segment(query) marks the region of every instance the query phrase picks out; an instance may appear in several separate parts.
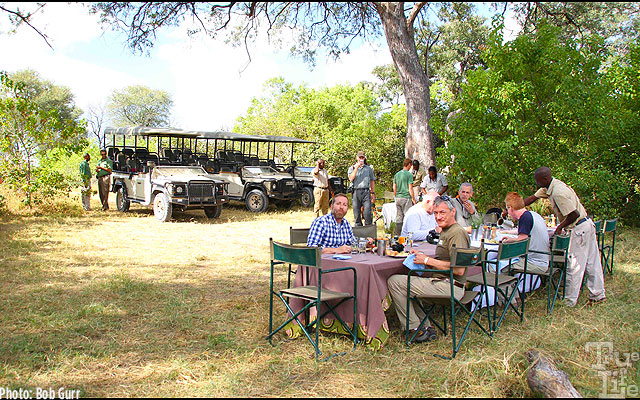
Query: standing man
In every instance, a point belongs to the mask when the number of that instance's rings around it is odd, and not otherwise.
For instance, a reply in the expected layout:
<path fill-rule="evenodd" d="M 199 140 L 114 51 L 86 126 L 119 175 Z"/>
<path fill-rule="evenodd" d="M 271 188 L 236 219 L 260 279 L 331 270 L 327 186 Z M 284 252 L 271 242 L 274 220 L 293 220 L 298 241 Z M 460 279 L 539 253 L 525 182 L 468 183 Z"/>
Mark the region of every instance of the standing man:
<path fill-rule="evenodd" d="M 420 164 L 419 160 L 413 160 L 412 165 L 412 174 L 414 178 L 412 185 L 413 185 L 414 197 L 415 201 L 420 201 L 422 193 L 420 186 L 424 179 L 426 174 L 423 168 L 420 168 Z"/>
<path fill-rule="evenodd" d="M 83 157 L 84 161 L 80 163 L 79 169 L 81 178 L 83 185 L 81 189 L 81 200 L 83 208 L 86 212 L 90 210 L 91 181 L 91 172 L 89 164 L 90 159 L 90 155 L 86 152 Z"/>
<path fill-rule="evenodd" d="M 110 181 L 110 174 L 112 173 L 113 165 L 113 161 L 107 157 L 107 152 L 105 149 L 101 149 L 100 153 L 101 155 L 101 160 L 98 161 L 96 171 L 96 177 L 98 180 L 98 185 L 100 200 L 102 204 L 102 210 L 105 211 L 109 209 L 108 202 L 109 189 Z"/>
<path fill-rule="evenodd" d="M 587 274 L 587 285 L 589 292 L 589 306 L 606 300 L 604 285 L 603 271 L 596 236 L 595 225 L 591 219 L 587 217 L 587 213 L 573 189 L 560 180 L 552 177 L 551 170 L 547 167 L 539 167 L 534 174 L 534 178 L 539 189 L 534 195 L 527 197 L 524 201 L 526 207 L 540 198 L 548 198 L 560 223 L 556 228 L 555 234 L 561 233 L 564 229 L 569 231 L 571 237 L 568 252 L 568 263 L 566 273 L 565 305 L 572 307 L 576 305 L 584 275 Z"/>
<path fill-rule="evenodd" d="M 362 216 L 365 220 L 365 225 L 371 225 L 373 216 L 372 213 L 372 205 L 375 201 L 375 175 L 372 167 L 366 163 L 366 157 L 364 151 L 359 151 L 356 158 L 357 162 L 348 169 L 348 176 L 353 185 L 354 190 L 352 196 L 352 204 L 356 226 L 362 226 Z M 361 214 L 361 206 L 363 209 L 363 217 Z"/>
<path fill-rule="evenodd" d="M 395 235 L 399 235 L 402 231 L 402 227 L 405 214 L 411 207 L 412 205 L 416 203 L 413 191 L 413 176 L 409 171 L 412 165 L 412 161 L 410 159 L 406 158 L 403 163 L 403 169 L 396 173 L 393 179 L 393 191 L 395 199 L 396 209 L 396 218 Z"/>
<path fill-rule="evenodd" d="M 471 217 L 478 214 L 474 204 L 470 199 L 473 194 L 473 189 L 471 184 L 467 182 L 461 184 L 457 197 L 452 201 L 456 209 L 456 219 L 457 223 L 464 228 L 465 228 L 468 233 L 472 233 L 471 220 L 470 222 Z"/>
<path fill-rule="evenodd" d="M 326 215 L 329 208 L 329 199 L 330 195 L 329 184 L 329 179 L 327 171 L 325 169 L 325 160 L 321 159 L 317 159 L 315 168 L 312 171 L 314 190 L 314 211 L 316 218 L 320 216 L 320 211 L 322 211 L 322 215 Z"/>
<path fill-rule="evenodd" d="M 428 175 L 424 177 L 421 186 L 422 192 L 423 194 L 429 191 L 436 191 L 440 195 L 445 195 L 448 188 L 448 183 L 446 177 L 442 174 L 438 173 L 435 166 L 431 166 L 428 170 Z"/>
<path fill-rule="evenodd" d="M 413 263 L 424 264 L 426 269 L 436 269 L 448 272 L 451 268 L 451 257 L 453 253 L 453 245 L 457 248 L 468 248 L 470 244 L 470 237 L 461 226 L 456 223 L 456 210 L 448 196 L 437 196 L 434 201 L 434 213 L 437 224 L 442 230 L 440 237 L 442 244 L 437 245 L 435 258 L 431 258 L 422 253 L 417 253 Z M 391 276 L 388 280 L 388 286 L 401 327 L 405 324 L 408 312 L 409 316 L 409 326 L 404 328 L 410 330 L 410 334 L 414 333 L 424 316 L 421 310 L 410 304 L 407 311 L 407 274 L 399 274 Z M 451 289 L 448 274 L 440 276 L 436 274 L 432 277 L 412 277 L 411 296 L 418 296 L 450 298 Z M 454 296 L 459 300 L 464 296 L 467 268 L 457 268 L 453 270 L 454 278 Z M 421 342 L 435 340 L 437 336 L 433 327 L 426 321 L 426 330 L 417 334 L 414 341 Z"/>

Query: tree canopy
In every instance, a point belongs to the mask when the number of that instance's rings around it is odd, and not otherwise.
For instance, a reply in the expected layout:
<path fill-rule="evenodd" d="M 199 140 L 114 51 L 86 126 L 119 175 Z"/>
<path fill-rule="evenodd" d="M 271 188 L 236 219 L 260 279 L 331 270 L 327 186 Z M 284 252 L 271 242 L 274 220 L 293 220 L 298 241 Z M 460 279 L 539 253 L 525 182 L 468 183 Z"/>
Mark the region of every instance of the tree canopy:
<path fill-rule="evenodd" d="M 173 103 L 170 94 L 162 90 L 154 90 L 142 85 L 129 86 L 121 90 L 114 90 L 110 97 L 106 106 L 108 114 L 111 118 L 111 122 L 115 127 L 138 126 L 145 126 L 166 127 L 170 125 L 171 117 L 171 110 Z"/>

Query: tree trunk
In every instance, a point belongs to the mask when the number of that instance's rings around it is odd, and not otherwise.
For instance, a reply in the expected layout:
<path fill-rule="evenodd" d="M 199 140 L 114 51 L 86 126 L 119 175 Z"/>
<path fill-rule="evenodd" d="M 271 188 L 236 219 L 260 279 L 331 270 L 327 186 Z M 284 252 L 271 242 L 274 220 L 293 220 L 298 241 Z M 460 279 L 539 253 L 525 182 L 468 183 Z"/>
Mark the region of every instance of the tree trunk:
<path fill-rule="evenodd" d="M 381 19 L 390 52 L 396 69 L 402 83 L 407 109 L 407 135 L 405 145 L 405 154 L 407 158 L 419 160 L 421 164 L 427 167 L 435 164 L 435 149 L 429 123 L 430 118 L 429 89 L 428 80 L 423 71 L 416 48 L 412 28 L 408 24 L 404 10 L 404 3 L 399 2 L 387 2 L 383 3 L 376 3 L 375 7 Z"/>

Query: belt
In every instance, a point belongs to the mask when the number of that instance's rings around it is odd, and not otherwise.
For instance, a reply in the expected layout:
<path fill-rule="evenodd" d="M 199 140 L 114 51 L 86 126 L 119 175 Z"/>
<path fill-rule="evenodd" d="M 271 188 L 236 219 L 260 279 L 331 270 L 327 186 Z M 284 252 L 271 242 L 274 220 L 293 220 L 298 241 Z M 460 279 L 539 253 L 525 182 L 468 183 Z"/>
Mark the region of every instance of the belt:
<path fill-rule="evenodd" d="M 577 226 L 586 221 L 590 218 L 587 217 L 585 217 L 581 219 L 576 223 L 575 227 L 576 226 Z"/>
<path fill-rule="evenodd" d="M 369 191 L 371 189 L 369 188 L 357 188 L 354 190 L 365 190 Z"/>
<path fill-rule="evenodd" d="M 314 188 L 318 188 L 323 190 L 327 190 L 329 188 L 327 187 L 314 186 Z"/>

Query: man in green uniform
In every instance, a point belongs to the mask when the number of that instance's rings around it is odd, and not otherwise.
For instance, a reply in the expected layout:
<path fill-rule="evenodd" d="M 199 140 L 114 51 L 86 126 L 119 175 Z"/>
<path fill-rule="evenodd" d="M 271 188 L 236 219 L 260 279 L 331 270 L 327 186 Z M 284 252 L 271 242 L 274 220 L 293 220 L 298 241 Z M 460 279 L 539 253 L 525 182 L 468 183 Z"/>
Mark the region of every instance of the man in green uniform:
<path fill-rule="evenodd" d="M 396 173 L 393 179 L 393 191 L 395 199 L 396 209 L 396 220 L 395 235 L 400 235 L 405 214 L 411 207 L 416 202 L 414 197 L 413 186 L 413 176 L 409 171 L 412 165 L 412 161 L 408 158 L 403 161 L 403 169 Z"/>
<path fill-rule="evenodd" d="M 104 211 L 109 209 L 108 203 L 108 199 L 110 180 L 110 175 L 112 171 L 113 167 L 113 161 L 107 157 L 107 153 L 105 149 L 102 149 L 100 153 L 102 158 L 98 161 L 96 171 L 96 177 L 98 180 L 98 185 L 100 200 L 102 204 L 102 210 Z"/>
<path fill-rule="evenodd" d="M 89 164 L 90 159 L 90 155 L 86 152 L 83 157 L 84 161 L 80 163 L 79 170 L 83 186 L 81 189 L 81 199 L 82 205 L 84 210 L 89 211 L 90 209 L 91 180 L 91 172 Z"/>
<path fill-rule="evenodd" d="M 417 253 L 413 263 L 424 264 L 426 269 L 435 269 L 447 271 L 451 268 L 450 262 L 454 244 L 458 248 L 468 248 L 471 240 L 465 230 L 456 221 L 456 209 L 448 196 L 437 196 L 434 201 L 434 214 L 437 224 L 442 230 L 440 237 L 442 244 L 437 245 L 435 258 L 431 258 L 422 253 Z M 388 286 L 401 326 L 405 323 L 408 312 L 409 314 L 409 326 L 404 328 L 414 331 L 420 325 L 420 321 L 424 318 L 424 312 L 410 304 L 411 309 L 407 310 L 407 274 L 398 274 L 391 276 L 388 280 Z M 451 289 L 448 275 L 435 275 L 431 277 L 416 277 L 411 279 L 411 296 L 438 297 L 449 298 Z M 457 268 L 453 270 L 454 278 L 454 295 L 458 300 L 464 296 L 467 268 Z M 420 342 L 430 341 L 436 339 L 436 333 L 427 320 L 426 324 L 427 328 L 416 336 L 415 341 Z"/>

